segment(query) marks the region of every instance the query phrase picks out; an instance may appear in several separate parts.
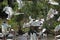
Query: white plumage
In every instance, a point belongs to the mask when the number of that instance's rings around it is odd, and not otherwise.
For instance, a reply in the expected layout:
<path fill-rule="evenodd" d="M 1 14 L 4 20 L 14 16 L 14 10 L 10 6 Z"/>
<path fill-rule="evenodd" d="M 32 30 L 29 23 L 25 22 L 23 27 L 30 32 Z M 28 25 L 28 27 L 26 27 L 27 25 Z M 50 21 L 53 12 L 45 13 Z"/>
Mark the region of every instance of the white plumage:
<path fill-rule="evenodd" d="M 59 5 L 59 3 L 53 0 L 49 0 L 49 2 L 47 2 L 53 5 Z"/>
<path fill-rule="evenodd" d="M 54 30 L 55 32 L 60 30 L 60 24 L 56 26 Z"/>
<path fill-rule="evenodd" d="M 6 14 L 8 14 L 7 20 L 8 19 L 9 21 L 12 16 L 14 12 L 13 11 L 11 7 L 7 6 L 5 8 L 4 6 L 3 12 L 4 10 Z"/>
<path fill-rule="evenodd" d="M 46 30 L 46 29 L 45 27 L 42 31 L 43 34 Z"/>
<path fill-rule="evenodd" d="M 43 17 L 41 20 L 43 23 L 45 21 Z"/>
<path fill-rule="evenodd" d="M 28 27 L 30 27 L 30 24 L 28 23 L 24 23 L 23 26 L 23 28 Z"/>
<path fill-rule="evenodd" d="M 29 16 L 29 17 L 30 22 L 31 21 L 36 20 L 31 18 L 33 17 Z"/>
<path fill-rule="evenodd" d="M 43 18 L 40 20 L 36 20 L 31 18 L 31 16 L 29 16 L 29 20 L 31 20 L 27 23 L 24 23 L 23 26 L 23 28 L 33 26 L 43 26 L 44 18 Z"/>
<path fill-rule="evenodd" d="M 35 33 L 31 34 L 33 33 L 30 33 L 30 40 L 37 40 L 37 37 Z"/>
<path fill-rule="evenodd" d="M 57 15 L 58 13 L 59 12 L 54 9 L 50 8 L 50 10 L 48 12 L 47 16 L 47 20 L 48 20 L 54 17 L 54 15 Z"/>
<path fill-rule="evenodd" d="M 5 19 L 10 20 L 12 16 L 12 15 L 16 15 L 25 14 L 23 13 L 18 13 L 14 12 L 12 8 L 8 6 L 6 6 L 5 8 L 4 6 L 3 12 L 4 10 L 7 15 L 8 13 L 8 17 Z"/>
<path fill-rule="evenodd" d="M 55 36 L 58 37 L 60 37 L 60 35 Z"/>
<path fill-rule="evenodd" d="M 16 0 L 18 4 L 18 9 L 21 9 L 23 5 L 23 4 L 22 0 Z"/>
<path fill-rule="evenodd" d="M 44 33 L 46 30 L 46 28 L 43 28 L 42 32 L 41 30 L 39 34 L 40 35 L 44 34 Z"/>
<path fill-rule="evenodd" d="M 5 36 L 7 33 L 7 28 L 10 26 L 8 24 L 4 23 L 0 26 L 2 26 L 2 32 Z"/>
<path fill-rule="evenodd" d="M 34 26 L 42 26 L 44 21 L 44 19 L 41 19 L 41 22 L 40 20 L 36 20 L 30 23 L 32 24 L 29 25 Z"/>
<path fill-rule="evenodd" d="M 59 21 L 60 21 L 60 17 L 56 20 Z"/>

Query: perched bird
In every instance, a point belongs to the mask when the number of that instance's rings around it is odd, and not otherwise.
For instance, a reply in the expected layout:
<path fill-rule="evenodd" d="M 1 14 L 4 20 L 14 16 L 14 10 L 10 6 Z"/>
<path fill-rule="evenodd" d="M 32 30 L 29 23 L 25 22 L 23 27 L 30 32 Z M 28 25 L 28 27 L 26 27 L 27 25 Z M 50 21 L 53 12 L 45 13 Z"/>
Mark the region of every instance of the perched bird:
<path fill-rule="evenodd" d="M 7 19 L 11 20 L 10 19 L 13 14 L 13 11 L 11 7 L 7 6 L 3 8 L 3 12 L 4 10 L 7 15 L 8 13 L 8 17 L 5 19 Z"/>
<path fill-rule="evenodd" d="M 31 34 L 33 33 L 30 33 L 30 40 L 37 40 L 37 35 L 35 33 Z"/>
<path fill-rule="evenodd" d="M 44 18 L 43 18 L 40 20 L 37 19 L 37 20 L 31 18 L 31 16 L 29 16 L 29 20 L 31 20 L 27 23 L 24 23 L 23 26 L 23 28 L 33 26 L 39 26 L 37 27 L 41 26 L 39 27 L 43 26 Z"/>
<path fill-rule="evenodd" d="M 18 9 L 21 9 L 23 5 L 23 4 L 22 0 L 16 0 L 18 4 Z"/>
<path fill-rule="evenodd" d="M 59 5 L 59 3 L 53 0 L 49 0 L 49 2 L 47 3 L 54 5 Z"/>
<path fill-rule="evenodd" d="M 30 19 L 29 23 L 31 23 L 36 20 L 31 18 L 33 17 L 29 16 L 29 21 Z"/>
<path fill-rule="evenodd" d="M 25 13 L 18 13 L 14 12 L 12 8 L 8 6 L 7 6 L 3 8 L 3 10 L 5 13 L 3 14 L 7 14 L 7 18 L 5 19 L 10 20 L 13 15 L 18 15 L 23 14 Z"/>
<path fill-rule="evenodd" d="M 48 12 L 47 16 L 47 20 L 48 20 L 54 17 L 54 15 L 57 15 L 58 13 L 59 12 L 54 9 L 50 8 L 50 10 Z"/>

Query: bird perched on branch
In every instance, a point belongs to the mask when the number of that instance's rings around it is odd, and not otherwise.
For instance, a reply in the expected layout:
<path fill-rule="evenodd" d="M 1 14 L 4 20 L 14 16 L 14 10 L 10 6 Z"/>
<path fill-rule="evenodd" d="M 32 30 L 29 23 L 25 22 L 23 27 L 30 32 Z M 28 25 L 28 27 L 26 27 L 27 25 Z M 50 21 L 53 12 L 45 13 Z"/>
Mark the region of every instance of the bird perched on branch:
<path fill-rule="evenodd" d="M 47 3 L 54 5 L 59 5 L 59 3 L 53 0 L 49 0 L 49 2 Z"/>

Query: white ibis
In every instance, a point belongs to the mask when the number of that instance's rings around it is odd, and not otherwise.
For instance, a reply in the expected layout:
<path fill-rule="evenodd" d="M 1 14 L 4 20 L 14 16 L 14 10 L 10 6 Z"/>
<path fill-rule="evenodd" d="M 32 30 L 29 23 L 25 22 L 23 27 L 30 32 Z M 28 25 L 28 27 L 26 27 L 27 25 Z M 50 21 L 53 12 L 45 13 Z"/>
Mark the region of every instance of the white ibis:
<path fill-rule="evenodd" d="M 40 26 L 38 27 L 43 26 L 44 18 L 43 18 L 40 20 L 36 20 L 31 18 L 31 16 L 29 16 L 29 20 L 31 20 L 27 23 L 24 23 L 23 25 L 24 29 L 25 27 L 36 26 Z"/>
<path fill-rule="evenodd" d="M 7 33 L 7 28 L 10 26 L 5 22 L 3 22 L 1 26 L 2 28 L 2 32 L 5 36 Z"/>
<path fill-rule="evenodd" d="M 48 19 L 55 17 L 53 16 L 58 14 L 58 11 L 55 10 L 51 8 L 50 9 L 48 12 L 47 16 L 47 20 L 50 20 Z"/>
<path fill-rule="evenodd" d="M 8 13 L 8 17 L 5 19 L 10 20 L 13 15 L 18 15 L 23 14 L 25 13 L 18 13 L 14 12 L 12 8 L 8 6 L 6 6 L 5 8 L 4 6 L 3 12 L 4 10 L 7 15 Z"/>
<path fill-rule="evenodd" d="M 30 23 L 32 24 L 29 25 L 35 26 L 39 26 L 39 27 L 43 25 L 44 19 L 42 21 L 42 18 L 40 22 L 40 20 L 36 20 Z"/>
<path fill-rule="evenodd" d="M 47 3 L 54 5 L 59 5 L 59 3 L 53 0 L 49 0 L 49 2 Z"/>
<path fill-rule="evenodd" d="M 31 34 L 33 33 L 30 33 L 30 40 L 37 40 L 37 37 L 35 33 Z"/>
<path fill-rule="evenodd" d="M 40 26 L 39 20 L 38 22 L 35 21 L 37 20 L 34 21 L 29 25 L 34 26 Z"/>
<path fill-rule="evenodd" d="M 31 16 L 29 16 L 30 22 L 29 22 L 31 26 L 40 26 L 39 21 L 39 20 L 32 19 Z"/>
<path fill-rule="evenodd" d="M 49 19 L 54 17 L 53 13 L 53 9 L 51 8 L 48 12 L 47 16 L 47 20 L 49 20 Z"/>
<path fill-rule="evenodd" d="M 7 6 L 5 8 L 4 6 L 3 12 L 4 10 L 6 14 L 8 14 L 7 20 L 8 19 L 10 19 L 13 14 L 13 11 L 11 7 Z"/>
<path fill-rule="evenodd" d="M 16 0 L 18 4 L 18 9 L 21 9 L 23 5 L 23 4 L 22 0 Z"/>
<path fill-rule="evenodd" d="M 42 19 L 38 20 L 36 20 L 36 22 L 39 26 L 40 24 L 40 27 L 42 27 L 45 20 L 44 19 L 43 17 Z"/>

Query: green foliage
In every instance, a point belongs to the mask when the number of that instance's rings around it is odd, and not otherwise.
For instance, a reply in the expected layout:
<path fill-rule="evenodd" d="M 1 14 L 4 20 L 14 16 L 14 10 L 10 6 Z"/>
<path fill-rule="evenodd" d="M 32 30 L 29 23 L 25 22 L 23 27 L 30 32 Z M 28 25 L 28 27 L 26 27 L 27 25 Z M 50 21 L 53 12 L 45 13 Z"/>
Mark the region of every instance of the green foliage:
<path fill-rule="evenodd" d="M 7 4 L 7 1 L 4 1 L 0 3 L 0 8 L 4 8 Z"/>
<path fill-rule="evenodd" d="M 16 11 L 18 7 L 18 3 L 16 1 L 14 4 L 13 10 Z"/>
<path fill-rule="evenodd" d="M 57 10 L 60 11 L 60 5 L 57 6 L 51 5 L 50 4 L 49 5 L 47 1 L 44 1 L 44 0 L 41 1 L 31 1 L 30 3 L 28 2 L 25 3 L 26 5 L 21 9 L 23 13 L 24 12 L 27 15 L 28 15 L 28 16 L 31 15 L 32 17 L 37 18 L 38 16 L 39 18 L 45 18 L 46 20 L 47 14 L 50 8 L 52 8 Z M 57 20 L 54 19 L 52 19 L 48 21 L 45 21 L 44 25 L 42 26 L 51 30 L 51 29 L 54 29 L 56 27 L 56 25 L 60 24 L 59 22 L 57 22 Z M 59 14 L 57 16 L 60 16 Z M 49 23 L 50 23 L 50 26 Z M 36 2 L 34 3 L 34 2 Z M 55 17 L 55 18 L 57 18 Z M 51 23 L 50 23 L 51 22 Z"/>
<path fill-rule="evenodd" d="M 19 12 L 26 13 L 24 15 L 15 16 L 12 18 L 11 22 L 9 23 L 13 25 L 16 25 L 14 23 L 17 22 L 16 24 L 18 23 L 18 24 L 22 25 L 23 23 L 21 21 L 23 21 L 23 19 L 25 17 L 25 19 L 27 18 L 28 19 L 28 16 L 30 16 L 31 15 L 33 18 L 36 18 L 39 17 L 39 18 L 45 18 L 45 21 L 43 27 L 44 27 L 51 30 L 51 29 L 54 29 L 56 27 L 56 25 L 60 24 L 60 22 L 57 22 L 57 20 L 54 19 L 50 19 L 50 20 L 46 21 L 47 14 L 50 8 L 53 8 L 59 11 L 59 13 L 60 13 L 60 5 L 57 6 L 51 5 L 50 4 L 49 5 L 47 1 L 44 0 L 39 0 L 39 1 L 36 0 L 35 1 L 32 0 L 31 2 L 28 2 L 28 1 L 24 1 L 25 2 L 25 5 L 19 10 Z M 4 2 L 0 3 L 0 8 L 6 6 L 6 5 L 9 5 L 7 4 L 7 0 L 4 0 Z M 13 3 L 14 4 L 14 7 L 13 8 L 15 12 L 16 10 L 18 10 L 17 8 L 18 8 L 18 5 L 17 2 Z M 60 3 L 60 0 L 54 0 Z M 59 18 L 60 14 L 57 15 Z M 52 22 L 50 23 L 50 22 Z M 25 15 L 25 16 L 24 16 Z M 56 18 L 56 17 L 55 17 Z M 50 24 L 50 25 L 49 24 Z"/>

